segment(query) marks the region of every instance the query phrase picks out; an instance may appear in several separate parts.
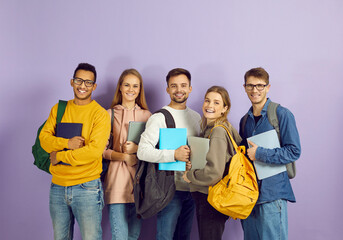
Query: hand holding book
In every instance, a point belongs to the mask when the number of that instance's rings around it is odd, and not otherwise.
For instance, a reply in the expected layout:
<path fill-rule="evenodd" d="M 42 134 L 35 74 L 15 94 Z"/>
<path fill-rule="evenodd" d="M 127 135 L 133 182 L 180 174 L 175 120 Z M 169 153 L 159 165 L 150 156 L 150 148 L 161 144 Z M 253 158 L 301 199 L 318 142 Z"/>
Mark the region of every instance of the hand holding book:
<path fill-rule="evenodd" d="M 69 139 L 68 142 L 68 149 L 72 150 L 80 148 L 84 146 L 84 141 L 86 140 L 82 137 L 80 136 L 76 136 L 74 137 Z"/>
<path fill-rule="evenodd" d="M 253 142 L 248 140 L 248 143 L 250 147 L 247 150 L 247 155 L 248 155 L 250 160 L 253 161 L 257 160 L 256 159 L 255 156 L 258 145 L 257 145 Z"/>

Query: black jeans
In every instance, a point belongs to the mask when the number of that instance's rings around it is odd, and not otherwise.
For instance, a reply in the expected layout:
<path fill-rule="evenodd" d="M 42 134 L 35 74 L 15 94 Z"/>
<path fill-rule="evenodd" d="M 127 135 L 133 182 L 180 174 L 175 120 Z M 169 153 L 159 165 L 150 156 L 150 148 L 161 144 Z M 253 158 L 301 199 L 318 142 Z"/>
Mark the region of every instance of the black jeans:
<path fill-rule="evenodd" d="M 199 240 L 221 240 L 225 227 L 225 223 L 229 217 L 219 212 L 210 205 L 207 200 L 208 195 L 198 192 L 192 192 L 192 196 L 194 200 L 196 207 L 196 215 L 198 224 Z"/>

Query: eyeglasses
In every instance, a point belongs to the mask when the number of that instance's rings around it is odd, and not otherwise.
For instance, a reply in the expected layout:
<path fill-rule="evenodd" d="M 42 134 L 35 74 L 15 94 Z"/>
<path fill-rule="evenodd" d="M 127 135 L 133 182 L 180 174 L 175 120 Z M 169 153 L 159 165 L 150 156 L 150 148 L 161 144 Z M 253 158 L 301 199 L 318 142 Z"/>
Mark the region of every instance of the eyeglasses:
<path fill-rule="evenodd" d="M 90 80 L 84 80 L 80 78 L 75 78 L 74 77 L 73 82 L 78 85 L 82 85 L 82 83 L 84 83 L 86 87 L 92 87 L 94 85 L 94 81 Z"/>
<path fill-rule="evenodd" d="M 260 91 L 264 90 L 265 87 L 269 85 L 267 84 L 245 84 L 245 87 L 248 91 L 252 91 L 254 88 L 255 86 L 257 90 Z"/>

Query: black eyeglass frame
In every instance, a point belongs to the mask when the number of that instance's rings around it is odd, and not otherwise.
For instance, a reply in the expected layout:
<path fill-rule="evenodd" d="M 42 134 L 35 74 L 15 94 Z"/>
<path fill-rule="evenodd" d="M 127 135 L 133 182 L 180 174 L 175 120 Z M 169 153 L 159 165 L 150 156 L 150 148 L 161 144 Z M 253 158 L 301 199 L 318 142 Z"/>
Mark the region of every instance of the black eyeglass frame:
<path fill-rule="evenodd" d="M 94 81 L 90 80 L 86 80 L 79 78 L 73 78 L 72 81 L 73 79 L 73 83 L 75 83 L 77 85 L 82 85 L 82 83 L 84 83 L 86 87 L 92 87 L 95 83 Z"/>
<path fill-rule="evenodd" d="M 248 91 L 252 91 L 255 87 L 258 91 L 261 91 L 265 89 L 265 87 L 266 87 L 270 84 L 244 84 L 245 87 Z"/>

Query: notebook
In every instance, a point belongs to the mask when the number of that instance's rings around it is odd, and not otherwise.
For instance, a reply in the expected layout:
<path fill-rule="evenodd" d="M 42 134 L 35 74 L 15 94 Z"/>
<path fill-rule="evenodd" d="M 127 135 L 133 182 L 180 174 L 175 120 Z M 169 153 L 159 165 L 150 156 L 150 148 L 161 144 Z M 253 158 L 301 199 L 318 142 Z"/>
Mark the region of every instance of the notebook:
<path fill-rule="evenodd" d="M 56 137 L 60 137 L 68 139 L 72 138 L 76 136 L 81 136 L 82 130 L 82 123 L 58 123 L 56 129 Z"/>
<path fill-rule="evenodd" d="M 259 134 L 258 134 L 246 139 L 248 140 L 255 143 L 256 145 L 269 149 L 280 148 L 280 144 L 277 133 L 275 129 Z M 282 172 L 286 171 L 286 165 L 269 164 L 256 160 L 254 161 L 253 161 L 256 171 L 257 176 L 259 180 L 269 177 L 273 176 Z"/>
<path fill-rule="evenodd" d="M 128 134 L 127 141 L 131 141 L 137 144 L 139 143 L 141 134 L 144 132 L 146 123 L 147 122 L 143 122 L 131 121 L 130 120 L 128 130 Z"/>
<path fill-rule="evenodd" d="M 202 169 L 205 167 L 207 160 L 206 162 L 206 158 L 209 148 L 209 139 L 207 138 L 197 137 L 193 136 L 189 136 L 188 139 L 188 147 L 189 145 L 191 151 L 190 160 L 192 164 L 192 169 Z"/>
<path fill-rule="evenodd" d="M 56 127 L 56 132 L 55 136 L 58 137 L 60 137 L 68 139 L 72 138 L 76 136 L 81 136 L 82 132 L 82 123 L 58 123 Z M 70 165 L 70 164 L 59 162 L 58 164 L 66 165 Z M 65 149 L 63 150 L 67 150 L 69 149 Z"/>
<path fill-rule="evenodd" d="M 160 128 L 159 143 L 159 149 L 163 149 L 174 150 L 182 146 L 187 144 L 187 129 L 185 128 Z M 186 169 L 186 163 L 182 161 L 177 161 L 175 162 L 163 163 L 159 163 L 159 170 L 178 171 L 185 171 Z"/>

